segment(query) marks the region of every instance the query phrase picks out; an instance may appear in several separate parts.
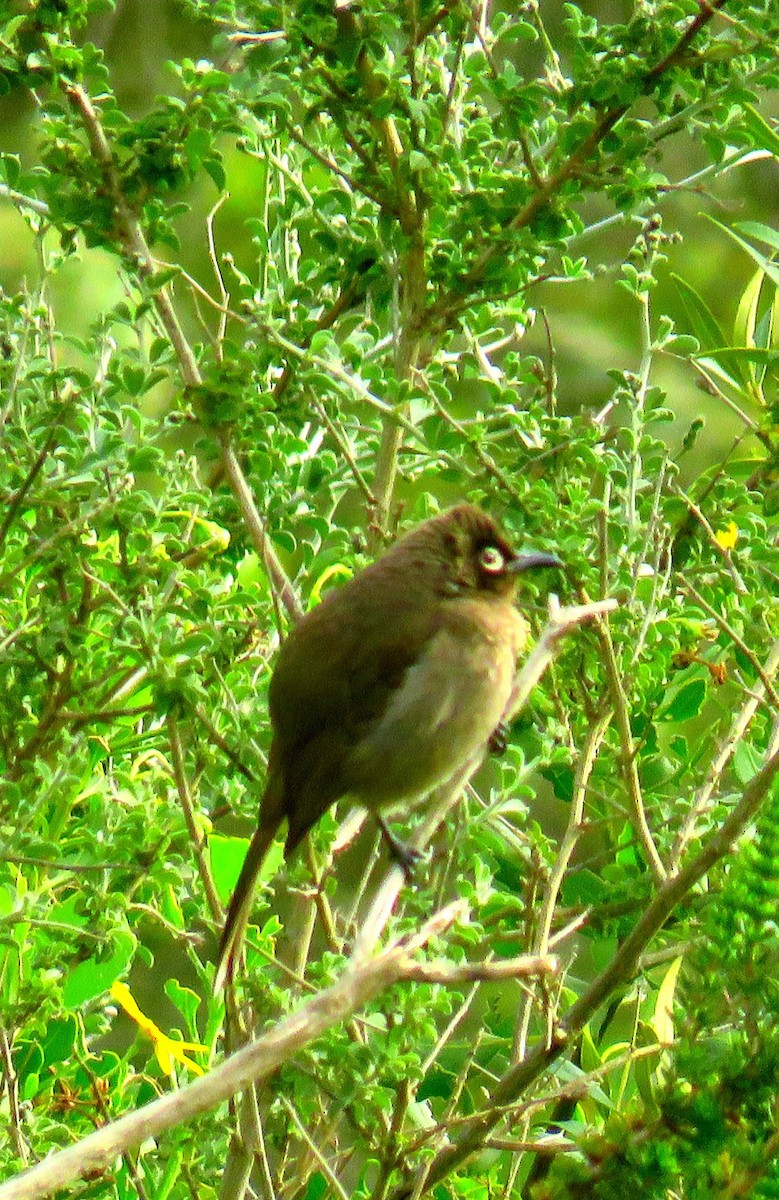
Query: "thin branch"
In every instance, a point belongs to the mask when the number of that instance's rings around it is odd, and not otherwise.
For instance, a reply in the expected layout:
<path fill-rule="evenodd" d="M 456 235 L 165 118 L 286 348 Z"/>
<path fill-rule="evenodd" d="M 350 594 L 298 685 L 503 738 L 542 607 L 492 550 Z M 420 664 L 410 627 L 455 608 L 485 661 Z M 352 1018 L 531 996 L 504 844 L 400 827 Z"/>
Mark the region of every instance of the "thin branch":
<path fill-rule="evenodd" d="M 167 719 L 174 778 L 186 824 L 193 844 L 197 866 L 213 921 L 219 924 L 223 921 L 224 911 L 215 887 L 202 835 L 197 822 L 192 798 L 186 773 L 178 723 L 174 715 L 170 714 Z"/>
<path fill-rule="evenodd" d="M 316 1144 L 292 1103 L 287 1097 L 282 1094 L 280 1099 L 301 1139 L 308 1148 L 318 1165 L 320 1170 L 329 1183 L 336 1195 L 342 1200 L 348 1200 L 347 1194 L 325 1156 Z"/>
<path fill-rule="evenodd" d="M 291 127 L 288 132 L 292 140 L 298 144 L 321 165 L 338 177 L 353 191 L 364 196 L 372 201 L 384 212 L 395 213 L 391 198 L 375 191 L 340 167 L 336 161 L 318 150 L 304 135 L 298 127 Z"/>
<path fill-rule="evenodd" d="M 598 622 L 599 638 L 604 651 L 606 672 L 615 713 L 621 748 L 620 763 L 630 803 L 632 821 L 648 863 L 656 882 L 661 883 L 665 880 L 667 873 L 656 846 L 647 820 L 630 721 L 630 711 L 610 631 L 607 622 Z"/>
<path fill-rule="evenodd" d="M 329 416 L 324 405 L 318 400 L 313 400 L 313 407 L 322 422 L 328 430 L 338 446 L 357 486 L 370 508 L 375 505 L 375 498 L 368 483 L 358 465 L 348 441 L 346 435 Z"/>
<path fill-rule="evenodd" d="M 734 718 L 729 733 L 708 770 L 706 781 L 696 793 L 689 813 L 675 840 L 671 855 L 671 862 L 675 865 L 679 863 L 691 841 L 695 838 L 699 821 L 709 807 L 715 790 L 728 763 L 734 754 L 763 699 L 763 682 L 756 684 L 754 691 Z M 779 670 L 779 638 L 771 646 L 762 673 L 771 681 Z"/>
<path fill-rule="evenodd" d="M 730 551 L 721 545 L 713 528 L 699 506 L 687 494 L 684 489 L 676 485 L 671 485 L 671 491 L 681 499 L 687 507 L 691 515 L 699 524 L 703 530 L 708 541 L 712 548 L 723 560 L 730 574 L 737 592 L 742 595 L 748 595 L 748 589 L 744 581 L 734 564 Z"/>
<path fill-rule="evenodd" d="M 774 710 L 779 713 L 779 694 L 774 687 L 771 679 L 751 649 L 720 612 L 708 603 L 683 573 L 677 573 L 677 579 L 684 589 L 699 606 L 715 621 L 718 626 L 729 638 L 750 664 L 760 680 Z"/>
<path fill-rule="evenodd" d="M 303 616 L 303 610 L 294 588 L 285 571 L 271 541 L 235 452 L 230 436 L 225 430 L 220 435 L 223 467 L 241 509 L 243 517 L 255 547 L 264 565 L 271 585 L 285 611 L 293 621 L 297 621 Z"/>

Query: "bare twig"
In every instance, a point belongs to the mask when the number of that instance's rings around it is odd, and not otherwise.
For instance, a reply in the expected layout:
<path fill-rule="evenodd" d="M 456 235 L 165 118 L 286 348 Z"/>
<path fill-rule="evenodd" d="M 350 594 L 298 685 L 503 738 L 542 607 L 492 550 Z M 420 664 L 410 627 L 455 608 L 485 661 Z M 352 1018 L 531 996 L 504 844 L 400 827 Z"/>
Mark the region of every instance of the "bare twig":
<path fill-rule="evenodd" d="M 406 977 L 417 981 L 442 984 L 446 986 L 457 986 L 465 982 L 485 982 L 553 975 L 560 969 L 556 957 L 549 955 L 530 954 L 507 959 L 460 963 L 444 962 L 415 963 L 409 970 Z"/>

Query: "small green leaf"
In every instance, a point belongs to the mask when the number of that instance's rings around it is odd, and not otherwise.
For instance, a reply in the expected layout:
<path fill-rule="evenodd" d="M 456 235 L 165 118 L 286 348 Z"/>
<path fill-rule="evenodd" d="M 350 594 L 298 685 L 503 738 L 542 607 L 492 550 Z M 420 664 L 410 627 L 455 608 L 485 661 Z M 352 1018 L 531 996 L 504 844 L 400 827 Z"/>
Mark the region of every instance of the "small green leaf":
<path fill-rule="evenodd" d="M 742 110 L 742 125 L 749 132 L 756 147 L 767 150 L 774 158 L 779 157 L 779 134 L 770 126 L 753 106 L 745 103 Z"/>
<path fill-rule="evenodd" d="M 779 267 L 767 258 L 748 242 L 737 234 L 731 229 L 710 215 L 705 214 L 711 222 L 725 233 L 748 254 L 774 283 L 779 286 Z"/>
<path fill-rule="evenodd" d="M 659 715 L 661 719 L 672 721 L 685 721 L 699 714 L 706 698 L 706 682 L 702 679 L 692 679 L 682 684 L 675 692 L 670 700 L 660 711 Z"/>
<path fill-rule="evenodd" d="M 124 974 L 132 960 L 136 945 L 135 939 L 129 932 L 119 931 L 112 934 L 112 940 L 115 948 L 110 958 L 104 961 L 90 959 L 80 963 L 73 969 L 66 979 L 63 990 L 63 1005 L 68 1008 L 76 1008 L 108 991 L 117 978 Z"/>

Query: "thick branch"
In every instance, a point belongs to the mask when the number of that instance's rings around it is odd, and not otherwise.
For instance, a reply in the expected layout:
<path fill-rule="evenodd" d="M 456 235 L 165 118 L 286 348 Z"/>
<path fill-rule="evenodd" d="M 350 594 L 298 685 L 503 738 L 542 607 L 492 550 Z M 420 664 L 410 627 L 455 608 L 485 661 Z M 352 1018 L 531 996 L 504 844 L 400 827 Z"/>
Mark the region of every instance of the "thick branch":
<path fill-rule="evenodd" d="M 329 1028 L 344 1021 L 381 992 L 416 969 L 410 956 L 431 939 L 439 936 L 464 913 L 459 901 L 434 915 L 416 934 L 397 942 L 376 957 L 347 967 L 340 979 L 280 1022 L 259 1040 L 239 1050 L 217 1068 L 178 1091 L 169 1094 L 95 1131 L 74 1145 L 47 1158 L 33 1168 L 0 1186 L 0 1200 L 39 1200 L 85 1176 L 109 1168 L 117 1156 L 145 1141 L 212 1109 L 246 1087 L 268 1077 L 286 1061 Z"/>

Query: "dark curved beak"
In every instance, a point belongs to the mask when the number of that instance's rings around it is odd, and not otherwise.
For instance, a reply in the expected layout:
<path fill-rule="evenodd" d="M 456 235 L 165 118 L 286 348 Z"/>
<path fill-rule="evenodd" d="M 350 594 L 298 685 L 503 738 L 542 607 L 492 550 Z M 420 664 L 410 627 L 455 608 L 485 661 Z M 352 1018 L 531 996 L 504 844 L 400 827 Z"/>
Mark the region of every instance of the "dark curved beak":
<path fill-rule="evenodd" d="M 515 556 L 507 565 L 507 569 L 513 573 L 519 573 L 529 569 L 548 567 L 554 567 L 559 568 L 563 566 L 562 561 L 555 555 L 543 552 L 528 552 Z"/>

